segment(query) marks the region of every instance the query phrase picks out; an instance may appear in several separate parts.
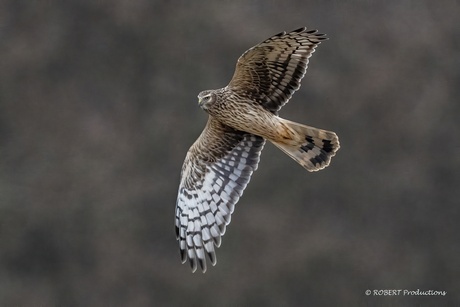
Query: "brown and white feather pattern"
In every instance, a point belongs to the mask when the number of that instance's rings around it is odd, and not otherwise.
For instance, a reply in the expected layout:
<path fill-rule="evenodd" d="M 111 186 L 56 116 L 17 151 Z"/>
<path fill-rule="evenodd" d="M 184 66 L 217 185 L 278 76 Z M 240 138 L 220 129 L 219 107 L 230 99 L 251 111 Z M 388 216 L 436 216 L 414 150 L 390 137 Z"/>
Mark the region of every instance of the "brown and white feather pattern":
<path fill-rule="evenodd" d="M 184 162 L 176 207 L 176 235 L 179 240 L 182 262 L 186 262 L 188 257 L 193 272 L 197 269 L 198 263 L 204 273 L 206 270 L 206 253 L 213 266 L 216 262 L 215 246 L 219 247 L 227 226 L 230 222 L 235 205 L 243 193 L 253 173 L 257 168 L 265 140 L 261 137 L 233 129 L 222 124 L 210 117 L 207 125 L 202 134 L 190 149 Z"/>
<path fill-rule="evenodd" d="M 182 262 L 189 261 L 193 271 L 199 266 L 206 272 L 206 256 L 214 266 L 216 262 L 215 247 L 219 246 L 236 204 L 250 180 L 252 174 L 257 168 L 265 140 L 269 140 L 293 159 L 309 171 L 315 171 L 325 168 L 340 147 L 337 135 L 332 132 L 285 120 L 277 116 L 278 112 L 300 86 L 300 82 L 306 71 L 309 59 L 317 46 L 325 37 L 314 30 L 307 31 L 305 27 L 289 33 L 282 32 L 249 49 L 239 58 L 234 75 L 228 86 L 220 89 L 203 91 L 198 95 L 200 107 L 210 115 L 204 131 L 188 151 L 182 170 L 177 202 L 175 223 L 177 239 L 179 239 Z"/>
<path fill-rule="evenodd" d="M 252 99 L 260 103 L 268 110 L 274 113 L 280 110 L 283 105 L 287 103 L 292 96 L 294 92 L 300 88 L 300 82 L 306 72 L 309 60 L 316 47 L 323 40 L 327 39 L 324 34 L 317 33 L 317 30 L 308 30 L 305 28 L 302 28 L 288 33 L 282 32 L 249 49 L 238 60 L 234 75 L 228 87 L 235 91 L 244 92 Z"/>

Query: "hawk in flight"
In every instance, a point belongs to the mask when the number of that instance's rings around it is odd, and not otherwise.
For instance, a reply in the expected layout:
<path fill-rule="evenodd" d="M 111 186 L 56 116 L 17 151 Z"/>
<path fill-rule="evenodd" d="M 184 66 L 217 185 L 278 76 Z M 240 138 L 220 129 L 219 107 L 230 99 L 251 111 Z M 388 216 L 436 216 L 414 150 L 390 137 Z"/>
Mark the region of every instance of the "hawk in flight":
<path fill-rule="evenodd" d="M 238 60 L 234 74 L 229 84 L 221 89 L 202 91 L 198 96 L 200 107 L 209 114 L 209 119 L 202 133 L 188 151 L 182 169 L 175 214 L 176 236 L 179 242 L 182 262 L 186 262 L 188 257 L 193 272 L 200 266 L 204 273 L 206 269 L 206 254 L 212 264 L 216 264 L 215 248 L 219 246 L 236 204 L 258 166 L 260 155 L 267 139 L 310 172 L 320 170 L 329 165 L 331 159 L 339 148 L 339 141 L 336 133 L 296 123 L 279 117 L 278 112 L 300 86 L 300 82 L 305 74 L 309 60 L 315 49 L 326 37 L 315 30 L 300 29 L 288 33 L 283 32 L 271 37 L 246 51 Z"/>

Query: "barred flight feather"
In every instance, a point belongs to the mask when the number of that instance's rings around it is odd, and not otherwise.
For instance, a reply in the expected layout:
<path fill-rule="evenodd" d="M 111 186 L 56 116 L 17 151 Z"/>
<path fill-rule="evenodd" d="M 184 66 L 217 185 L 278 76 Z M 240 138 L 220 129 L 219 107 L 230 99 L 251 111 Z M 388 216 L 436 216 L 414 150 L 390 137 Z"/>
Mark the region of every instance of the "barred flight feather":
<path fill-rule="evenodd" d="M 176 206 L 176 236 L 179 241 L 182 261 L 189 260 L 192 270 L 195 271 L 199 265 L 204 273 L 207 268 L 205 256 L 207 255 L 212 265 L 216 264 L 215 246 L 219 247 L 221 243 L 221 237 L 225 234 L 226 226 L 231 222 L 231 215 L 234 211 L 235 206 L 247 185 L 253 172 L 257 169 L 261 151 L 265 143 L 264 139 L 258 136 L 234 130 L 225 131 L 217 130 L 223 134 L 212 135 L 204 132 L 200 138 L 216 138 L 216 141 L 226 144 L 223 148 L 227 150 L 216 157 L 199 158 L 195 155 L 188 155 L 184 164 L 181 184 L 179 188 L 178 198 Z M 187 174 L 194 176 L 201 175 L 196 183 L 188 186 Z M 198 139 L 206 144 L 210 139 L 202 140 Z M 189 153 L 194 151 L 196 147 L 192 146 Z M 206 127 L 216 126 L 214 122 Z"/>

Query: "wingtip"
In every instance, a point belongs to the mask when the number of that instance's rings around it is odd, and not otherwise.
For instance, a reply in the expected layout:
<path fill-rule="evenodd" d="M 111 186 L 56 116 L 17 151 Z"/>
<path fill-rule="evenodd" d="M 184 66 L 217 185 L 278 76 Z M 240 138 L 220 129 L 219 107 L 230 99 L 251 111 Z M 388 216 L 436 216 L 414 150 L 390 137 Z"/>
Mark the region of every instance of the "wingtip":
<path fill-rule="evenodd" d="M 202 259 L 198 259 L 198 261 L 202 271 L 202 273 L 205 273 L 207 270 L 206 260 L 204 258 Z"/>
<path fill-rule="evenodd" d="M 273 36 L 275 37 L 279 37 L 285 35 L 286 35 L 286 31 L 283 31 L 275 35 Z"/>
<path fill-rule="evenodd" d="M 180 251 L 181 261 L 183 265 L 187 260 L 187 256 L 186 251 L 181 249 Z"/>
<path fill-rule="evenodd" d="M 325 35 L 327 34 L 322 33 L 319 33 L 315 34 L 317 40 L 326 40 L 330 39 Z"/>
<path fill-rule="evenodd" d="M 216 255 L 216 254 L 213 250 L 212 252 L 208 252 L 207 254 L 210 261 L 213 266 L 215 266 L 217 262 Z"/>
<path fill-rule="evenodd" d="M 222 240 L 221 235 L 217 236 L 214 236 L 213 238 L 214 244 L 217 246 L 215 247 L 220 247 L 221 245 Z"/>
<path fill-rule="evenodd" d="M 193 274 L 194 273 L 195 273 L 197 269 L 197 264 L 196 259 L 192 258 L 190 258 L 189 263 Z"/>
<path fill-rule="evenodd" d="M 297 29 L 292 31 L 293 32 L 299 33 L 304 32 L 307 30 L 307 27 L 303 26 L 305 27 L 301 27 Z M 317 30 L 312 30 L 315 31 Z"/>
<path fill-rule="evenodd" d="M 319 42 L 324 40 L 328 40 L 328 37 L 326 37 L 326 34 L 322 33 L 318 33 L 318 30 L 316 29 L 307 30 L 307 27 L 303 27 L 299 28 L 288 33 L 305 33 L 309 39 L 311 41 L 315 43 L 319 43 Z"/>

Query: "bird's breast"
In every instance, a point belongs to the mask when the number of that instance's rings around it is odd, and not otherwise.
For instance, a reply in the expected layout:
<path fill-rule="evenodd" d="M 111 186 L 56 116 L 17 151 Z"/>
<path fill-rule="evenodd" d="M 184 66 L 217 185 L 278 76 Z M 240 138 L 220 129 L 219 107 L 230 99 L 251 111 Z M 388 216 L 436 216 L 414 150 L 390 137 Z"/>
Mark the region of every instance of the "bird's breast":
<path fill-rule="evenodd" d="M 252 102 L 234 101 L 231 103 L 222 104 L 219 109 L 213 110 L 211 115 L 213 116 L 221 122 L 237 130 L 243 131 L 257 135 L 269 140 L 281 141 L 286 138 L 292 138 L 292 132 L 289 128 L 282 124 L 277 116 L 263 108 L 263 107 Z"/>

